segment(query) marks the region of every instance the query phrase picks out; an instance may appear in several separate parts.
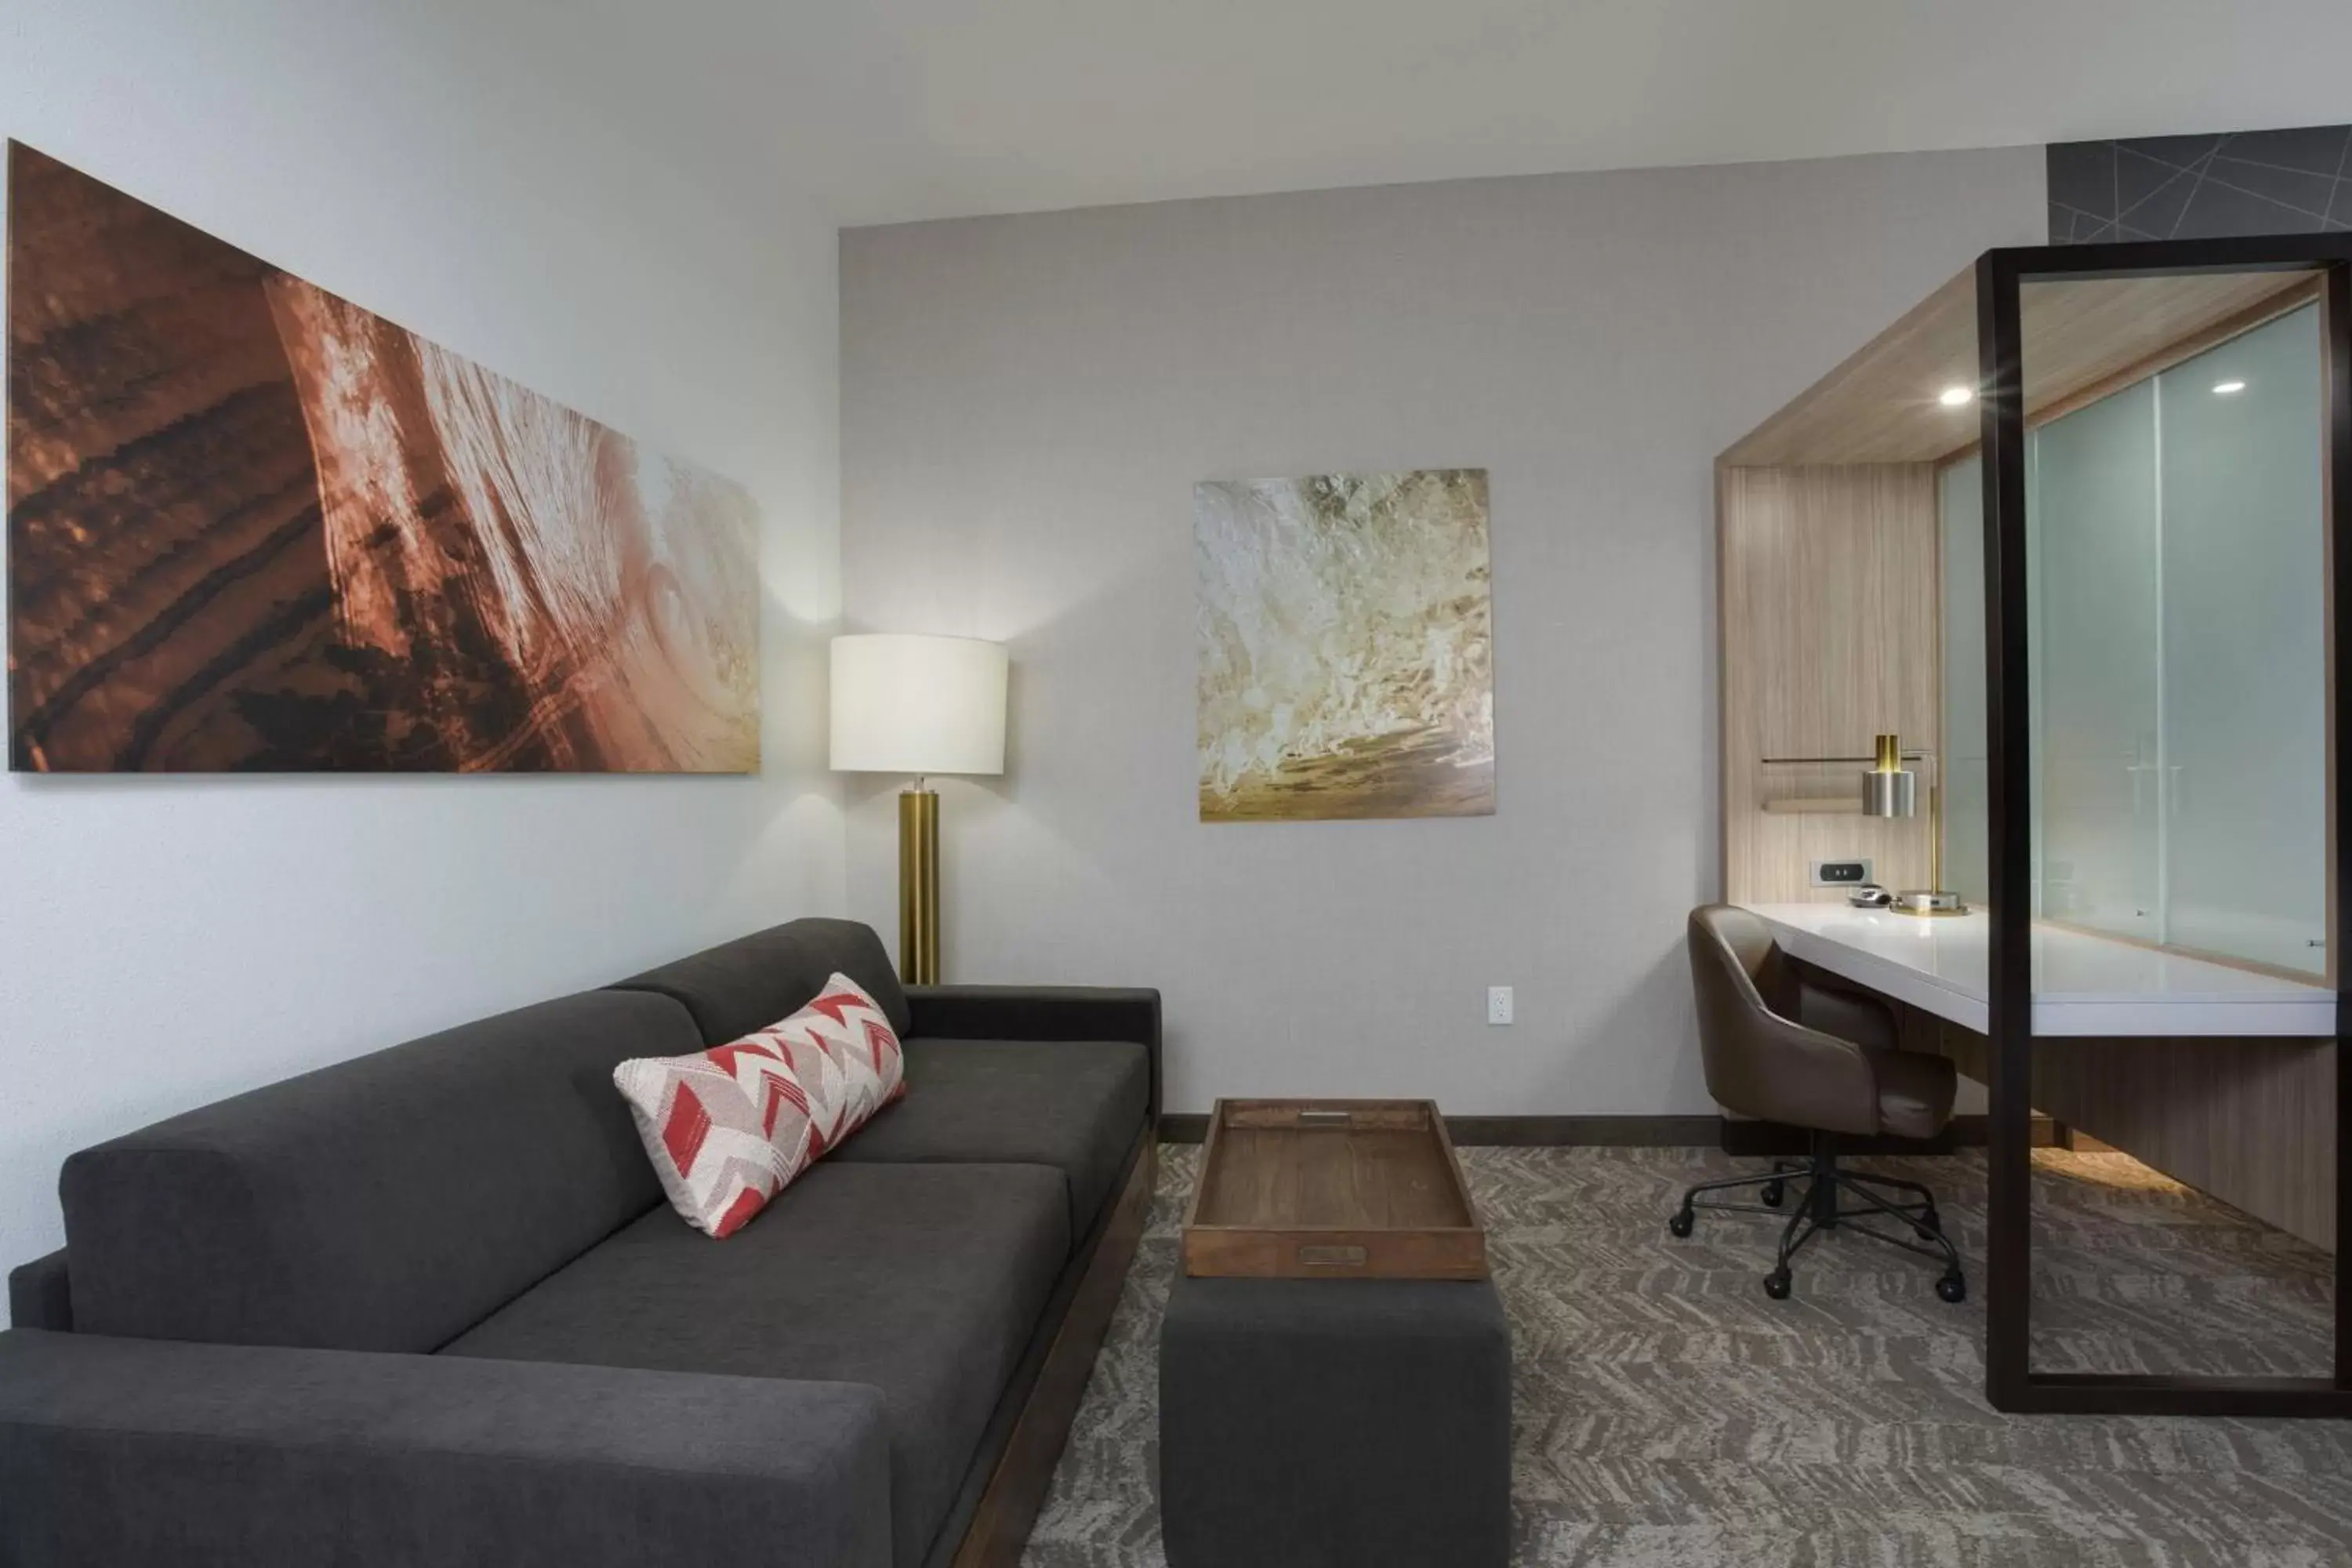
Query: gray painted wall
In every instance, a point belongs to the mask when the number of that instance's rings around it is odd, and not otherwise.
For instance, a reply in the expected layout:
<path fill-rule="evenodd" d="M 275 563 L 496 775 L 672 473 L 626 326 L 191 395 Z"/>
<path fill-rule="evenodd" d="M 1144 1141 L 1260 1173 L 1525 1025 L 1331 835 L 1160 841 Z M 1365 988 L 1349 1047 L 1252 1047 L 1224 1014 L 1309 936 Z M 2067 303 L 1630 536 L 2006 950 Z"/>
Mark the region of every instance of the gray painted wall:
<path fill-rule="evenodd" d="M 837 609 L 835 230 L 811 205 L 662 162 L 595 105 L 551 97 L 531 59 L 484 47 L 467 7 L 158 1 L 12 0 L 0 15 L 0 136 L 14 136 L 638 437 L 746 484 L 762 508 L 764 773 L 755 777 L 320 775 L 0 777 L 0 1271 L 58 1245 L 58 1167 L 68 1152 L 213 1100 L 427 1032 L 597 984 L 798 913 L 835 912 L 844 896 L 837 786 L 823 766 L 824 637 Z"/>
<path fill-rule="evenodd" d="M 1005 778 L 943 784 L 948 978 L 1154 984 L 1167 993 L 1171 1110 L 1202 1110 L 1215 1095 L 1335 1092 L 1433 1096 L 1455 1113 L 1657 1113 L 1706 1111 L 1681 940 L 1685 910 L 1717 889 L 1712 456 L 1989 246 L 2039 242 L 2046 217 L 2042 149 L 1436 184 L 851 230 L 842 242 L 845 606 L 852 626 L 1006 638 L 1015 659 L 1011 760 Z M 1195 808 L 1192 488 L 1196 479 L 1415 466 L 1483 466 L 1491 471 L 1499 809 L 1490 819 L 1202 826 Z M 895 930 L 894 781 L 871 779 L 848 790 L 850 910 Z M 1483 1024 L 1487 984 L 1517 987 L 1517 1025 Z"/>

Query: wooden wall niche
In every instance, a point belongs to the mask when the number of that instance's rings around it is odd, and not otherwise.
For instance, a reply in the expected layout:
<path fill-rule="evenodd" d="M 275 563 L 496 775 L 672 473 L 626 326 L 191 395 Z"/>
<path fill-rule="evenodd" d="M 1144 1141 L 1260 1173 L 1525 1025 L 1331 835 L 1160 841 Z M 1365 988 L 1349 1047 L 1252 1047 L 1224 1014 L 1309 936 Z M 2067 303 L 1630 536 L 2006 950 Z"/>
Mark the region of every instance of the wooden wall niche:
<path fill-rule="evenodd" d="M 1927 786 L 1940 783 L 1936 764 L 1920 762 L 1921 816 L 1903 822 L 1860 817 L 1853 769 L 1766 768 L 1765 757 L 1867 754 L 1876 731 L 1899 732 L 1907 751 L 1940 745 L 1941 642 L 1937 467 L 1973 448 L 1981 417 L 1975 402 L 1944 403 L 1941 394 L 1978 383 L 1976 274 L 1967 268 L 1727 450 L 1717 460 L 1725 894 L 1736 901 L 1833 901 L 1844 894 L 1809 886 L 1811 860 L 1867 855 L 1876 880 L 1893 889 L 1927 884 Z M 2310 274 L 2266 272 L 2033 283 L 2021 300 L 2028 351 L 2024 392 L 2029 422 L 2039 423 L 2304 302 L 2315 289 Z"/>
<path fill-rule="evenodd" d="M 1879 731 L 1900 733 L 1906 750 L 1935 747 L 1939 727 L 1939 607 L 1937 503 L 1935 464 L 1917 463 L 1787 467 L 1727 466 L 1717 469 L 1725 896 L 1757 902 L 1842 900 L 1843 891 L 1810 886 L 1812 861 L 1862 857 L 1872 860 L 1874 879 L 1891 888 L 1926 886 L 1929 861 L 1926 789 L 1933 766 L 1922 763 L 1921 814 L 1911 819 L 1875 819 L 1861 816 L 1859 778 Z M 1809 766 L 1771 765 L 1767 759 L 1855 758 Z"/>
<path fill-rule="evenodd" d="M 1974 447 L 1982 413 L 1972 400 L 1942 401 L 1944 391 L 1977 388 L 1979 357 L 1974 268 L 1963 272 L 1734 445 L 1717 459 L 1723 857 L 1727 899 L 1754 902 L 1839 900 L 1843 891 L 1810 888 L 1811 861 L 1865 855 L 1888 887 L 1926 885 L 1927 816 L 1891 822 L 1859 816 L 1858 763 L 1817 772 L 1764 767 L 1765 757 L 1863 754 L 1878 731 L 1896 731 L 1909 750 L 1940 743 L 1941 639 L 1937 468 Z M 2338 1194 L 2336 1124 L 2337 1052 L 2333 1041 L 2048 1037 L 2035 1040 L 2031 1101 L 2038 1109 L 2313 1245 L 2332 1249 Z M 2031 283 L 2020 298 L 2027 348 L 2023 391 L 2028 425 L 2041 424 L 2303 304 L 2317 292 L 2311 274 L 2280 271 Z M 1983 1081 L 1988 1070 L 1983 1037 L 1906 1008 L 1904 1044 L 1952 1056 L 1961 1074 Z M 2336 899 L 2330 892 L 2331 952 L 2339 952 Z"/>

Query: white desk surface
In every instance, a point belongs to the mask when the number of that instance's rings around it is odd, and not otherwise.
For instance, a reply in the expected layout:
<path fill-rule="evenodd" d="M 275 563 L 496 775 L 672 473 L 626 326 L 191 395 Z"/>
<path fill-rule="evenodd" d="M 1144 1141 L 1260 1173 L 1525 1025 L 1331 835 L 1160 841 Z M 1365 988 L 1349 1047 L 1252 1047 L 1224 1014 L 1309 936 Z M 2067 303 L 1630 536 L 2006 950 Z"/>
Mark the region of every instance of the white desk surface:
<path fill-rule="evenodd" d="M 2033 932 L 2035 994 L 2032 1026 L 2037 1036 L 2221 1037 L 2334 1037 L 2336 995 L 2326 984 L 2293 981 L 2039 923 Z M 1826 902 L 1742 904 L 1771 924 L 1782 949 L 1803 961 L 1978 1032 L 1987 1029 L 1990 918 L 1980 911 L 1955 917 L 1920 918 Z"/>

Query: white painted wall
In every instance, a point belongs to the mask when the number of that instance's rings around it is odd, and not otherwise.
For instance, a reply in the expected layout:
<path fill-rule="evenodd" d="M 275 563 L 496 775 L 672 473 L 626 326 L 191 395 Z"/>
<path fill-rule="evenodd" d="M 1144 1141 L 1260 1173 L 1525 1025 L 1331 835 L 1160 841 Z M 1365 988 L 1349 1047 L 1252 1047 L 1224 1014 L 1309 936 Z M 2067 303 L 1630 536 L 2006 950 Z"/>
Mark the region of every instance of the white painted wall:
<path fill-rule="evenodd" d="M 611 105 L 558 100 L 534 82 L 530 59 L 489 55 L 465 28 L 465 9 L 320 0 L 11 0 L 0 13 L 0 133 L 25 141 L 646 440 L 746 483 L 762 506 L 767 771 L 760 778 L 0 778 L 0 1268 L 57 1244 L 56 1172 L 67 1152 L 229 1092 L 496 1010 L 593 984 L 772 921 L 840 908 L 844 879 L 838 792 L 822 767 L 822 639 L 838 612 L 835 249 L 833 227 L 753 172 L 663 163 L 606 122 Z"/>
<path fill-rule="evenodd" d="M 944 786 L 946 962 L 950 978 L 1155 984 L 1166 992 L 1171 1110 L 1200 1110 L 1219 1094 L 1433 1095 L 1453 1112 L 1584 1114 L 1706 1111 L 1682 941 L 1685 911 L 1718 888 L 1712 456 L 1986 247 L 2042 237 L 2043 153 L 2036 148 L 1374 188 L 851 230 L 842 238 L 844 556 L 846 617 L 856 626 L 1009 638 L 1016 663 L 1009 775 Z M 1499 811 L 1486 820 L 1204 826 L 1196 821 L 1191 488 L 1196 479 L 1419 466 L 1485 466 L 1491 473 Z M 850 910 L 887 929 L 895 896 L 891 784 L 850 789 Z M 1517 986 L 1517 1025 L 1484 1025 L 1485 986 Z"/>

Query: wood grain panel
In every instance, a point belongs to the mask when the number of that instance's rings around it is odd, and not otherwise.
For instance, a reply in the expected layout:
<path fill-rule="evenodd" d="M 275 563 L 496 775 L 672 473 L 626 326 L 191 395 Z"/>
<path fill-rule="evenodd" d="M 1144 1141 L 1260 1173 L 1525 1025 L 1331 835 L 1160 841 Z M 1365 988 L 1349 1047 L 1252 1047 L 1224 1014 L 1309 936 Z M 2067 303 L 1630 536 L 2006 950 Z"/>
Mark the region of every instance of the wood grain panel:
<path fill-rule="evenodd" d="M 1975 284 L 1972 268 L 1949 281 L 1723 454 L 1725 465 L 1760 466 L 1937 461 L 1969 447 L 1979 438 L 1980 411 L 1974 403 L 1946 408 L 1937 398 L 1949 386 L 1975 387 L 1979 378 Z M 2021 295 L 2028 416 L 2034 418 L 2182 345 L 2207 343 L 2217 326 L 2242 330 L 2263 319 L 2266 306 L 2298 304 L 2313 287 L 2308 273 L 2272 272 L 2054 281 L 2025 285 Z"/>
<path fill-rule="evenodd" d="M 2335 1107 L 2336 1057 L 2334 1042 L 2261 1038 L 2061 1038 L 2036 1040 L 2032 1079 L 2034 1108 L 2167 1174 L 2332 1253 L 2335 1242 Z M 1917 1039 L 1906 1029 L 1906 1045 L 1929 1045 L 1952 1058 L 1964 1075 L 1982 1082 L 1988 1073 L 1984 1037 L 1918 1013 L 1925 1024 Z"/>
<path fill-rule="evenodd" d="M 1426 1131 L 1360 1130 L 1325 1135 L 1228 1127 L 1222 1144 L 1220 1165 L 1204 1179 L 1204 1194 L 1197 1223 L 1220 1226 L 1375 1227 L 1460 1226 L 1470 1217 L 1448 1184 L 1433 1181 L 1433 1143 Z"/>
<path fill-rule="evenodd" d="M 1866 856 L 1879 881 L 1892 887 L 1924 886 L 1927 871 L 1927 817 L 1874 819 L 1858 814 L 1860 763 L 1766 768 L 1765 757 L 1868 756 L 1874 734 L 1889 730 L 1930 747 L 1939 727 L 1939 605 L 1936 479 L 1932 464 L 1726 468 L 1719 471 L 1719 571 L 1725 893 L 1730 900 L 1827 902 L 1844 894 L 1809 887 L 1811 860 Z"/>

